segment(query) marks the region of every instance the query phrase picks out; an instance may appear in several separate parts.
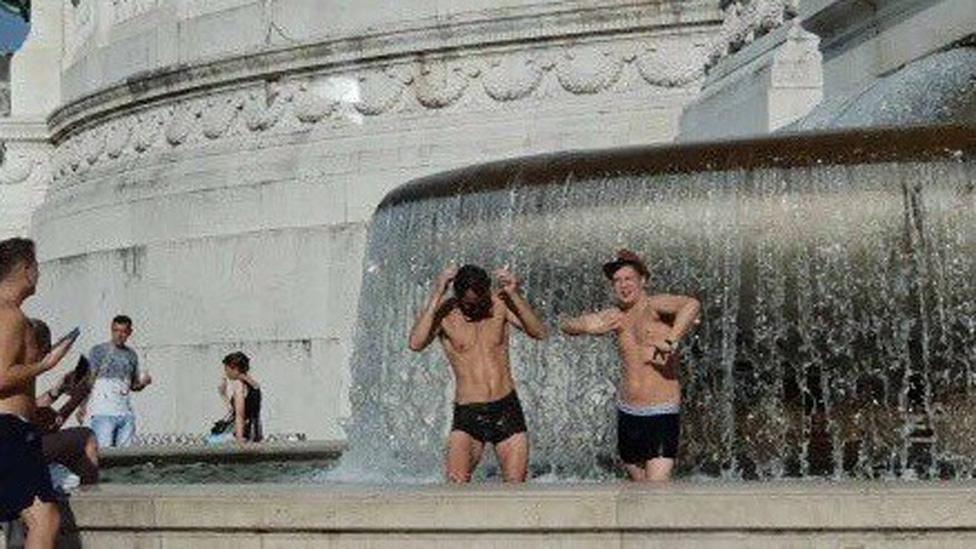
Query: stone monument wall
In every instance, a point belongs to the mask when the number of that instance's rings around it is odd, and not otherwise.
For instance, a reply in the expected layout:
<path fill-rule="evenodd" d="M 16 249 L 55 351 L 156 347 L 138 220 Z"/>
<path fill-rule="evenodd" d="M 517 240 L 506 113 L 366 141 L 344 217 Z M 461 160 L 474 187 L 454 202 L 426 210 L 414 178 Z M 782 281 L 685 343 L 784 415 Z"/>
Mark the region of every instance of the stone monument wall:
<path fill-rule="evenodd" d="M 721 15 L 714 0 L 675 0 L 584 2 L 497 1 L 490 10 L 473 1 L 429 2 L 346 2 L 224 0 L 203 2 L 152 0 L 111 2 L 65 0 L 63 7 L 62 103 L 48 119 L 53 144 L 50 189 L 31 226 L 42 253 L 42 284 L 32 312 L 52 321 L 56 331 L 83 325 L 83 347 L 106 338 L 110 317 L 123 311 L 136 319 L 133 343 L 157 382 L 135 398 L 142 432 L 201 431 L 221 413 L 216 393 L 222 355 L 239 348 L 252 356 L 253 374 L 264 386 L 266 430 L 273 432 L 302 432 L 313 438 L 343 438 L 342 419 L 348 416 L 349 361 L 366 237 L 372 212 L 385 193 L 411 179 L 480 162 L 550 151 L 621 146 L 672 140 L 682 107 L 697 93 L 710 40 Z M 404 339 L 412 319 L 403 318 Z"/>

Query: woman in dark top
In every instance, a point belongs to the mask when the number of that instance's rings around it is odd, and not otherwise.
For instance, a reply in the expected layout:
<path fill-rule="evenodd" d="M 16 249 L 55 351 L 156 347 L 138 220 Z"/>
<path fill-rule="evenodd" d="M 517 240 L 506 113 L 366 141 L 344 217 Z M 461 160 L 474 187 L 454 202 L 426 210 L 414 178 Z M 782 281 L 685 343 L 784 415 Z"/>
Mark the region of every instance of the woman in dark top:
<path fill-rule="evenodd" d="M 231 381 L 240 381 L 233 384 L 233 392 L 230 398 L 230 406 L 233 413 L 233 432 L 235 440 L 239 442 L 259 442 L 264 438 L 260 419 L 261 399 L 261 391 L 259 385 L 249 374 L 249 358 L 243 352 L 235 352 L 226 356 L 223 360 L 225 377 Z"/>

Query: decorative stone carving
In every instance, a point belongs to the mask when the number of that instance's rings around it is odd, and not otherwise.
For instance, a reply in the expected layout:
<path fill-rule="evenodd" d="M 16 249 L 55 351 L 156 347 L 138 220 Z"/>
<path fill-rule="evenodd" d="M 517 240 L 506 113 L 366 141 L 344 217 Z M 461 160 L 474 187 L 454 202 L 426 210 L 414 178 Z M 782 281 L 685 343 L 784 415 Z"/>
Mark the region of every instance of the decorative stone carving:
<path fill-rule="evenodd" d="M 157 140 L 165 122 L 163 118 L 162 113 L 158 111 L 150 111 L 136 115 L 134 125 L 132 129 L 132 139 L 135 152 L 143 152 L 149 150 Z"/>
<path fill-rule="evenodd" d="M 418 102 L 426 108 L 437 109 L 451 105 L 463 96 L 470 82 L 470 78 L 478 75 L 478 71 L 474 69 L 465 70 L 461 65 L 442 61 L 422 61 L 417 68 L 417 75 L 414 81 L 414 90 Z"/>
<path fill-rule="evenodd" d="M 11 185 L 23 183 L 30 177 L 39 159 L 33 155 L 25 152 L 17 151 L 7 151 L 5 144 L 2 144 L 4 149 L 2 161 L 0 164 L 0 185 Z"/>
<path fill-rule="evenodd" d="M 129 142 L 130 132 L 130 126 L 124 121 L 109 123 L 106 132 L 106 154 L 111 158 L 116 158 L 120 156 Z"/>
<path fill-rule="evenodd" d="M 262 86 L 248 91 L 243 102 L 243 114 L 247 127 L 252 131 L 264 131 L 274 126 L 281 118 L 284 113 L 286 106 L 292 99 L 291 95 L 286 88 L 274 81 L 268 81 Z"/>
<path fill-rule="evenodd" d="M 707 62 L 706 70 L 719 62 L 722 58 L 733 53 L 786 22 L 794 18 L 798 12 L 798 0 L 732 0 L 724 6 L 724 17 L 721 31 L 715 40 Z"/>
<path fill-rule="evenodd" d="M 645 45 L 634 55 L 634 62 L 640 74 L 648 84 L 663 87 L 681 87 L 686 86 L 702 77 L 707 56 L 707 51 L 708 44 L 704 41 L 689 48 L 685 41 L 673 40 L 664 41 Z"/>
<path fill-rule="evenodd" d="M 357 111 L 364 115 L 373 116 L 384 113 L 392 109 L 400 101 L 405 89 L 413 82 L 413 77 L 406 71 L 389 68 L 368 71 L 358 77 L 360 88 L 360 98 L 355 106 Z"/>
<path fill-rule="evenodd" d="M 610 87 L 618 80 L 624 65 L 624 60 L 619 56 L 614 54 L 608 45 L 588 45 L 568 48 L 556 65 L 556 72 L 559 82 L 565 90 L 575 94 L 595 94 Z"/>
<path fill-rule="evenodd" d="M 313 80 L 308 80 L 298 84 L 293 100 L 295 117 L 301 122 L 313 124 L 330 115 L 335 109 L 340 99 L 328 80 L 317 82 Z"/>
<path fill-rule="evenodd" d="M 199 114 L 192 102 L 186 102 L 178 105 L 172 108 L 172 114 L 165 130 L 165 136 L 168 143 L 175 146 L 182 144 L 187 138 L 196 123 L 196 120 Z"/>
<path fill-rule="evenodd" d="M 640 78 L 627 80 L 659 87 L 685 87 L 700 78 L 707 47 L 703 42 L 689 49 L 688 38 L 661 36 L 651 39 L 545 48 L 445 59 L 424 59 L 364 68 L 361 72 L 336 73 L 265 80 L 243 89 L 213 89 L 205 96 L 179 98 L 115 118 L 68 138 L 58 146 L 54 171 L 56 180 L 77 173 L 98 162 L 118 158 L 129 152 L 139 155 L 156 147 L 177 147 L 196 139 L 220 140 L 226 136 L 268 131 L 282 125 L 281 131 L 292 131 L 347 116 L 353 108 L 356 115 L 377 116 L 397 111 L 409 91 L 421 108 L 440 109 L 457 104 L 467 95 L 499 102 L 514 102 L 531 97 L 565 92 L 576 95 L 604 93 L 614 87 L 626 70 L 634 70 Z M 547 78 L 554 78 L 559 85 L 543 88 Z"/>
<path fill-rule="evenodd" d="M 552 62 L 539 60 L 530 55 L 522 54 L 512 54 L 492 58 L 487 63 L 482 82 L 486 94 L 493 99 L 499 101 L 514 101 L 528 96 L 538 88 L 546 72 L 552 68 Z"/>
<path fill-rule="evenodd" d="M 202 132 L 204 136 L 210 139 L 217 139 L 225 133 L 237 117 L 243 105 L 243 98 L 236 93 L 229 96 L 211 97 L 204 102 L 202 110 L 199 115 L 201 120 Z"/>
<path fill-rule="evenodd" d="M 86 136 L 82 153 L 87 164 L 94 165 L 102 154 L 105 147 L 105 136 L 102 128 L 93 128 Z"/>

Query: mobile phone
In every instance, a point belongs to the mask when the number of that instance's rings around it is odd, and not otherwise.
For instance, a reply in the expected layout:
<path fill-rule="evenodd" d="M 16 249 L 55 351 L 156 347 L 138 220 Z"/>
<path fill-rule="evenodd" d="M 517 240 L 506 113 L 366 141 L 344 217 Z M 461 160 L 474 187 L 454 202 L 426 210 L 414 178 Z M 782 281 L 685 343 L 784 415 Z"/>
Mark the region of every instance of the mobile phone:
<path fill-rule="evenodd" d="M 69 341 L 71 345 L 79 337 L 80 333 L 80 327 L 76 327 L 57 341 L 52 347 L 52 349 L 57 347 L 66 341 Z"/>
<path fill-rule="evenodd" d="M 81 355 L 78 360 L 78 361 L 74 370 L 74 380 L 80 380 L 88 376 L 90 369 L 90 364 L 87 358 L 83 355 Z"/>

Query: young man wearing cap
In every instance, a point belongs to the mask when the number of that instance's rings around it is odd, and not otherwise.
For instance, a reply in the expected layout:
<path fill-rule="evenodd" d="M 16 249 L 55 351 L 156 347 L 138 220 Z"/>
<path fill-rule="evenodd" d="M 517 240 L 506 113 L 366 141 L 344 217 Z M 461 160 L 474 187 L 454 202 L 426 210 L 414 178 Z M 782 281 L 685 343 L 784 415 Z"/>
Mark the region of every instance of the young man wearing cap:
<path fill-rule="evenodd" d="M 456 380 L 454 415 L 447 448 L 446 475 L 450 482 L 468 482 L 481 457 L 485 444 L 493 444 L 505 482 L 522 482 L 526 479 L 529 449 L 524 417 L 510 369 L 508 351 L 510 326 L 514 326 L 533 338 L 541 340 L 546 337 L 545 327 L 518 289 L 518 279 L 506 269 L 498 269 L 495 274 L 501 289 L 493 294 L 488 273 L 478 266 L 466 265 L 458 269 L 451 265 L 436 278 L 431 296 L 417 318 L 409 336 L 409 349 L 418 352 L 426 348 L 435 337 L 439 339 L 450 364 Z M 448 287 L 453 283 L 453 297 L 446 298 Z"/>
<path fill-rule="evenodd" d="M 613 289 L 617 302 L 615 306 L 597 312 L 566 320 L 560 326 L 567 335 L 601 335 L 615 332 L 623 371 L 617 396 L 618 418 L 618 450 L 630 479 L 636 481 L 669 481 L 677 452 L 680 427 L 680 389 L 678 374 L 679 359 L 677 349 L 681 340 L 697 321 L 701 303 L 692 297 L 666 294 L 649 294 L 645 291 L 650 274 L 642 260 L 633 252 L 621 250 L 614 261 L 604 264 L 603 270 Z"/>

